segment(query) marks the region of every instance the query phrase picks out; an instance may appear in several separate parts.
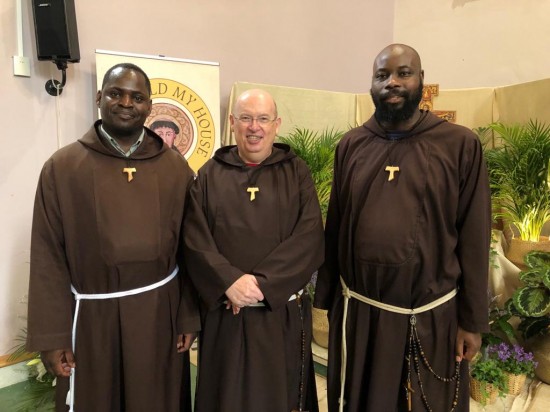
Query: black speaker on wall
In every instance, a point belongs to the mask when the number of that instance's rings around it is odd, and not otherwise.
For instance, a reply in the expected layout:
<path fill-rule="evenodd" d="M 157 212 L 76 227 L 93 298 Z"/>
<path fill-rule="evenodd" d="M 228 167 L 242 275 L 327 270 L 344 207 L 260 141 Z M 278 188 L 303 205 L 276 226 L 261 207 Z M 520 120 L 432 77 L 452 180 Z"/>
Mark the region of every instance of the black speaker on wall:
<path fill-rule="evenodd" d="M 32 5 L 33 11 L 38 60 L 50 60 L 56 62 L 69 62 L 75 63 L 80 61 L 80 55 L 78 38 L 76 17 L 74 0 L 32 0 Z"/>

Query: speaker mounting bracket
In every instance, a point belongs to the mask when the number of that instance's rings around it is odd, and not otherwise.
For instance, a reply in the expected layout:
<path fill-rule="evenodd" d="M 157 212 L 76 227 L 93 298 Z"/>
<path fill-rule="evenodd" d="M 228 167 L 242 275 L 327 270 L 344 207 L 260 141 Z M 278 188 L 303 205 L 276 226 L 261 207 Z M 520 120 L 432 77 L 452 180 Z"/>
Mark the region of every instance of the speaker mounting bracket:
<path fill-rule="evenodd" d="M 48 94 L 52 96 L 60 96 L 66 83 L 66 70 L 68 65 L 66 60 L 55 60 L 54 62 L 59 70 L 62 72 L 62 79 L 60 83 L 58 80 L 52 79 L 48 80 L 45 85 L 45 88 Z"/>

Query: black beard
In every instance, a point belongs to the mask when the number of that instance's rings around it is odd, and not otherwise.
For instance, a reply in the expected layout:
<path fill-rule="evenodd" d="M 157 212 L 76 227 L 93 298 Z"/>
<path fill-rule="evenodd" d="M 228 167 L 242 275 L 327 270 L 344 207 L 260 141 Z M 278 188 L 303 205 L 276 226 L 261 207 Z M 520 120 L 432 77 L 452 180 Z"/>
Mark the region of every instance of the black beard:
<path fill-rule="evenodd" d="M 374 95 L 371 89 L 371 96 L 376 107 L 375 114 L 376 119 L 380 122 L 385 122 L 393 124 L 410 119 L 418 109 L 418 106 L 422 98 L 423 82 L 421 82 L 417 90 L 412 93 L 405 91 L 401 95 L 405 100 L 403 106 L 400 108 L 395 108 L 394 105 L 386 103 L 387 102 L 381 100 L 379 95 Z"/>

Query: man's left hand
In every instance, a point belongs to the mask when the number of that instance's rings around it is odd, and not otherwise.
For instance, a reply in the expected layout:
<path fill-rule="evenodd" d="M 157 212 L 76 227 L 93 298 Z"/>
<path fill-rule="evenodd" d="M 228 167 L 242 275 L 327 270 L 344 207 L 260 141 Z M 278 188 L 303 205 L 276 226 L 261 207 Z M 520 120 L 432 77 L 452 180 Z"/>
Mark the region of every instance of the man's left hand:
<path fill-rule="evenodd" d="M 195 333 L 186 333 L 188 334 L 184 334 L 178 335 L 177 344 L 177 351 L 178 353 L 182 353 L 190 349 L 191 346 L 196 338 L 197 334 Z"/>
<path fill-rule="evenodd" d="M 460 361 L 464 359 L 470 362 L 480 349 L 481 345 L 481 334 L 477 333 L 469 332 L 463 329 L 459 325 L 458 329 L 456 341 L 456 361 Z"/>

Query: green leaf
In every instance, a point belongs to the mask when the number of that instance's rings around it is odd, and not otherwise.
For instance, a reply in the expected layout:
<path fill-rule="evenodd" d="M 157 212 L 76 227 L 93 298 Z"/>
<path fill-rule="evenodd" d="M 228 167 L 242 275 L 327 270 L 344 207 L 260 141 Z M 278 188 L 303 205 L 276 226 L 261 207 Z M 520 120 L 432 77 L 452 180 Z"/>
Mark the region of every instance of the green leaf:
<path fill-rule="evenodd" d="M 34 358 L 36 359 L 33 359 L 26 364 L 27 366 L 31 366 L 39 364 L 41 361 L 42 360 L 38 358 Z"/>
<path fill-rule="evenodd" d="M 550 268 L 547 268 L 542 275 L 542 281 L 548 290 L 550 290 Z"/>
<path fill-rule="evenodd" d="M 508 319 L 503 318 L 498 320 L 497 320 L 495 329 L 503 332 L 509 340 L 509 341 L 514 342 L 516 341 L 516 337 L 514 332 L 514 328 L 508 323 L 509 316 Z"/>
<path fill-rule="evenodd" d="M 509 298 L 504 304 L 504 309 L 512 316 L 519 316 L 521 315 L 519 311 L 517 309 L 514 303 L 512 298 Z"/>
<path fill-rule="evenodd" d="M 518 329 L 526 340 L 536 336 L 547 334 L 550 327 L 550 318 L 546 317 L 541 317 L 539 318 L 527 318 L 521 321 L 519 325 L 518 324 Z"/>
<path fill-rule="evenodd" d="M 547 288 L 541 287 L 524 287 L 516 290 L 513 295 L 514 304 L 522 316 L 539 317 L 546 315 L 550 312 L 550 294 Z"/>
<path fill-rule="evenodd" d="M 18 412 L 39 412 L 54 411 L 55 409 L 54 399 L 55 395 L 55 386 L 52 386 L 52 381 L 39 382 L 35 380 L 28 381 L 28 386 L 24 392 L 19 396 L 13 407 L 13 411 Z"/>
<path fill-rule="evenodd" d="M 542 285 L 542 279 L 540 271 L 537 269 L 528 269 L 519 273 L 519 279 L 523 282 L 528 286 L 533 287 L 537 287 Z"/>
<path fill-rule="evenodd" d="M 543 268 L 550 269 L 550 253 L 542 251 L 535 250 L 526 254 L 524 260 L 527 266 L 531 268 Z"/>
<path fill-rule="evenodd" d="M 308 129 L 296 127 L 287 136 L 278 136 L 279 141 L 290 146 L 297 156 L 304 160 L 310 170 L 321 208 L 322 213 L 325 218 L 328 207 L 330 196 L 333 173 L 334 154 L 337 145 L 344 133 L 333 129 L 326 129 L 319 133 Z"/>

